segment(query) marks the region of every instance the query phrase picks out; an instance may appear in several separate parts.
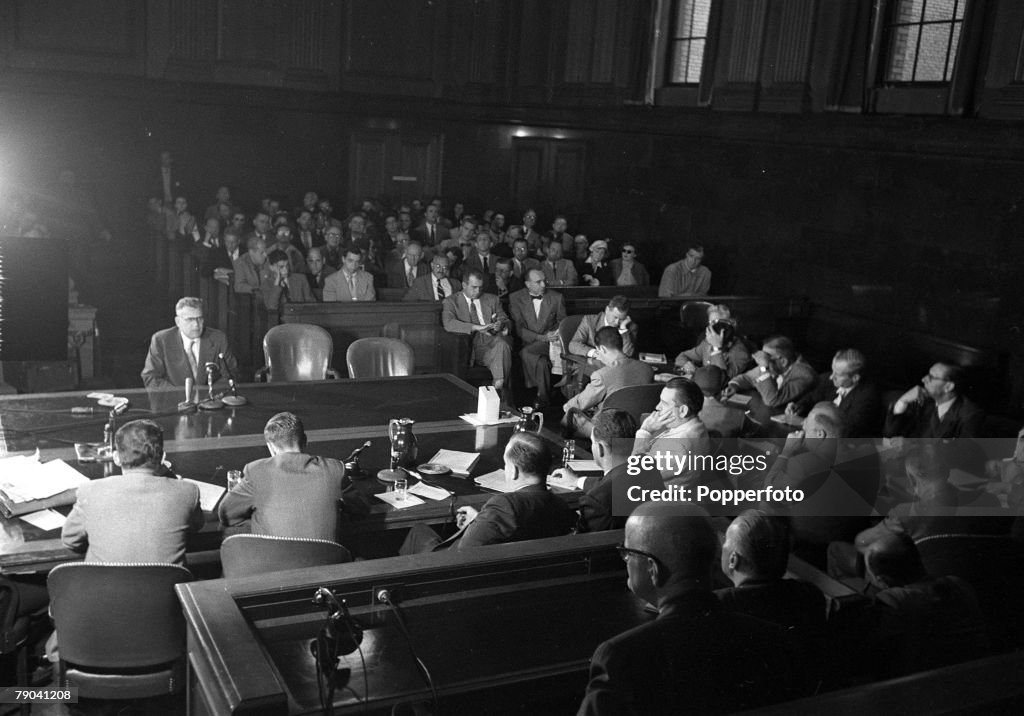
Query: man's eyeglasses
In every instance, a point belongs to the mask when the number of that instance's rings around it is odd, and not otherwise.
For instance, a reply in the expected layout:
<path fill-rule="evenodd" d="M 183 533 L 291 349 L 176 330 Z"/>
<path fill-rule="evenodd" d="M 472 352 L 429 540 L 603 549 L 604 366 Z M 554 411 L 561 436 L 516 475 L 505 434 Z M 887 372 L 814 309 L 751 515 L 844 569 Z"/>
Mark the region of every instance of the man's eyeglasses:
<path fill-rule="evenodd" d="M 619 544 L 615 547 L 624 562 L 628 562 L 629 555 L 634 555 L 651 559 L 657 562 L 658 558 L 651 553 L 626 547 L 624 544 Z"/>

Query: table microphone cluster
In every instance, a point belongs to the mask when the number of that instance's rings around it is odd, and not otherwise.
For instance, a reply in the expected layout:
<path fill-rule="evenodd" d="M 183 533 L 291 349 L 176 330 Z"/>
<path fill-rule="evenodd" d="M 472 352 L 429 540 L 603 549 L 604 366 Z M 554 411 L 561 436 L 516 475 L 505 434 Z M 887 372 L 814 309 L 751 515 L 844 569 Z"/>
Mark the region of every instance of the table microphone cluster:
<path fill-rule="evenodd" d="M 207 399 L 200 401 L 196 392 L 196 387 L 192 378 L 186 378 L 185 387 L 185 399 L 178 404 L 178 412 L 191 413 L 197 410 L 209 411 L 222 409 L 226 405 L 232 407 L 237 407 L 247 404 L 247 398 L 238 395 L 234 375 L 223 353 L 218 353 L 218 362 L 206 362 L 204 366 L 207 380 Z M 228 376 L 229 389 L 216 396 L 213 387 L 216 380 L 221 374 L 221 365 Z"/>

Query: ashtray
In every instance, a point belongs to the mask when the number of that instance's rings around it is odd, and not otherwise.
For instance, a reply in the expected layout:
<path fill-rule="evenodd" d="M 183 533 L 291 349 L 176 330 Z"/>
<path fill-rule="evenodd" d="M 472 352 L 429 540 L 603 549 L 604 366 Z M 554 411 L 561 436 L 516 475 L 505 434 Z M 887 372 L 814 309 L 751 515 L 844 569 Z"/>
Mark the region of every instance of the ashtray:
<path fill-rule="evenodd" d="M 417 467 L 417 471 L 424 475 L 437 476 L 445 475 L 451 472 L 450 468 L 445 465 L 437 463 L 426 463 Z"/>

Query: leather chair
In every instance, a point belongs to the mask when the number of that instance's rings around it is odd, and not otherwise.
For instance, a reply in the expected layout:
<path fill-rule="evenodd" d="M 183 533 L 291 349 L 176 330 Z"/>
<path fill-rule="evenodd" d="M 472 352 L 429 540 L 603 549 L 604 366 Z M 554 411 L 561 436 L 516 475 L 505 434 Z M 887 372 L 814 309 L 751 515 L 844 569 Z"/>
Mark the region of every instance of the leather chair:
<path fill-rule="evenodd" d="M 295 382 L 323 380 L 329 377 L 337 379 L 340 375 L 331 366 L 333 351 L 333 339 L 326 329 L 312 324 L 288 323 L 275 326 L 268 331 L 263 340 L 263 347 L 266 365 L 256 372 L 256 381 L 265 379 L 269 382 Z"/>
<path fill-rule="evenodd" d="M 352 561 L 351 553 L 341 545 L 327 540 L 280 537 L 246 534 L 227 537 L 221 545 L 221 560 L 224 578 L 236 578 L 292 569 L 337 564 Z"/>
<path fill-rule="evenodd" d="M 569 387 L 566 393 L 570 398 L 578 394 L 582 390 L 583 368 L 587 362 L 587 357 L 570 354 L 569 345 L 585 315 L 579 315 L 569 315 L 559 323 L 558 330 L 564 374 Z"/>
<path fill-rule="evenodd" d="M 663 383 L 651 383 L 651 384 L 628 386 L 617 389 L 607 396 L 602 405 L 602 409 L 612 408 L 626 411 L 631 414 L 639 426 L 642 421 L 642 414 L 652 412 L 659 402 L 660 394 L 664 387 Z"/>
<path fill-rule="evenodd" d="M 704 335 L 705 330 L 708 324 L 708 312 L 716 305 L 706 301 L 686 301 L 680 307 L 679 320 L 684 334 L 682 348 L 688 349 L 700 342 Z"/>
<path fill-rule="evenodd" d="M 18 615 L 20 600 L 17 588 L 10 584 L 0 583 L 0 619 L 2 619 L 2 633 L 0 633 L 0 655 L 4 656 L 15 655 L 16 663 L 16 686 L 29 687 L 28 660 L 28 640 L 30 621 L 29 615 Z M 26 716 L 31 710 L 31 705 L 26 703 L 21 706 L 21 713 Z"/>
<path fill-rule="evenodd" d="M 51 599 L 50 609 L 58 635 L 60 659 L 58 686 L 77 686 L 81 697 L 109 700 L 131 700 L 178 693 L 185 684 L 186 629 L 182 609 L 175 593 L 175 585 L 193 580 L 191 573 L 183 567 L 171 564 L 82 562 L 59 565 L 50 572 L 47 583 Z"/>
<path fill-rule="evenodd" d="M 354 378 L 368 378 L 412 375 L 414 368 L 414 350 L 406 343 L 398 339 L 385 337 L 369 337 L 356 340 L 347 348 L 346 359 L 349 377 Z"/>

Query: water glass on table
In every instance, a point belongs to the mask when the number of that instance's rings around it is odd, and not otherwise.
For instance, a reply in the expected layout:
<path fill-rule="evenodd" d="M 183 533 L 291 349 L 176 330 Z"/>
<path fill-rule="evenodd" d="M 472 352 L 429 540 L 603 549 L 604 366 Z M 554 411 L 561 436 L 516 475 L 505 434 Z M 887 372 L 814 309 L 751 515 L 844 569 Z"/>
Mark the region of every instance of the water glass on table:
<path fill-rule="evenodd" d="M 403 502 L 406 498 L 408 493 L 408 482 L 406 478 L 396 478 L 394 486 L 394 490 L 396 494 L 396 499 Z"/>

